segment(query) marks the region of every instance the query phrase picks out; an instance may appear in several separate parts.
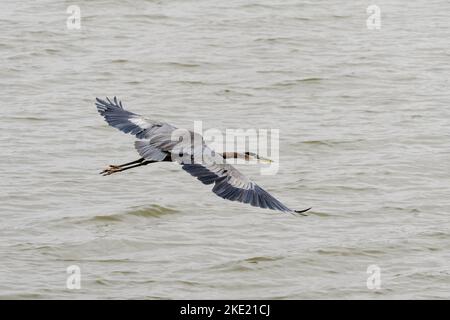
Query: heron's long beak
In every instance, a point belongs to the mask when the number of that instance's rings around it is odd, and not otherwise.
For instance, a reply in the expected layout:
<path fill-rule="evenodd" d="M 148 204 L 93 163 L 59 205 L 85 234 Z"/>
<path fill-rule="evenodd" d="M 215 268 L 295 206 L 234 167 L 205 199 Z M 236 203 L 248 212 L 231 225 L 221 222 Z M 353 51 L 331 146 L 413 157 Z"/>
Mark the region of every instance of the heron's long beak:
<path fill-rule="evenodd" d="M 267 163 L 273 163 L 274 161 L 268 158 L 263 158 L 265 157 L 258 156 L 257 158 L 260 162 Z"/>

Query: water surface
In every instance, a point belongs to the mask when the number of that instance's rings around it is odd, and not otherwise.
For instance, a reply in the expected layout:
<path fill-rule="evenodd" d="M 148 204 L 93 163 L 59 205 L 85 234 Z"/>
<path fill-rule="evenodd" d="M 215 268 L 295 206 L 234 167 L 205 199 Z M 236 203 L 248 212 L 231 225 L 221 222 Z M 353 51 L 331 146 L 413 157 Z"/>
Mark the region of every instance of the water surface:
<path fill-rule="evenodd" d="M 68 1 L 3 1 L 0 12 L 0 81 L 1 95 L 0 120 L 2 160 L 0 164 L 0 298 L 78 299 L 253 298 L 289 299 L 336 298 L 450 298 L 449 147 L 450 131 L 450 59 L 449 1 L 377 1 L 382 17 L 381 30 L 368 30 L 366 25 L 368 1 L 155 1 L 77 1 L 82 15 L 81 30 L 66 30 Z M 301 218 L 221 200 L 174 164 L 157 164 L 107 178 L 96 174 L 107 165 L 136 159 L 132 138 L 110 127 L 95 112 L 94 97 L 118 96 L 130 110 L 183 127 L 191 127 L 194 120 L 202 120 L 205 128 L 280 128 L 280 172 L 275 176 L 261 176 L 256 167 L 244 167 L 243 171 L 285 203 L 296 208 L 313 207 L 310 216 Z M 81 290 L 66 289 L 67 266 L 78 265 L 82 272 Z M 368 265 L 377 265 L 381 270 L 381 290 L 369 290 L 366 285 Z"/>

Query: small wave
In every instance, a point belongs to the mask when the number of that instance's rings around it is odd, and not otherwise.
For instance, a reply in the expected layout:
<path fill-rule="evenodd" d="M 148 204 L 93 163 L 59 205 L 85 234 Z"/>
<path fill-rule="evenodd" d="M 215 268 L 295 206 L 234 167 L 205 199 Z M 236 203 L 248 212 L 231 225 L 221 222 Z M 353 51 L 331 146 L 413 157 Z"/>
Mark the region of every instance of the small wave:
<path fill-rule="evenodd" d="M 110 62 L 115 63 L 126 63 L 130 61 L 126 59 L 125 59 L 115 59 Z"/>
<path fill-rule="evenodd" d="M 21 294 L 13 295 L 0 295 L 0 300 L 17 300 L 30 299 L 34 300 L 38 299 L 42 299 L 43 295 L 39 293 L 19 293 Z"/>
<path fill-rule="evenodd" d="M 255 72 L 265 74 L 273 74 L 271 73 L 280 74 L 290 74 L 294 73 L 290 70 L 258 70 Z"/>
<path fill-rule="evenodd" d="M 256 264 L 275 262 L 284 258 L 281 256 L 257 256 L 244 259 L 232 261 L 227 262 L 212 266 L 212 269 L 225 271 L 238 272 L 249 271 L 254 270 L 257 268 L 261 268 Z"/>
<path fill-rule="evenodd" d="M 113 222 L 120 221 L 122 220 L 119 215 L 98 215 L 100 216 L 96 216 L 90 220 L 93 220 L 91 221 L 108 222 Z"/>
<path fill-rule="evenodd" d="M 314 145 L 323 145 L 330 146 L 333 144 L 328 141 L 324 140 L 310 140 L 306 141 L 302 141 L 301 143 L 305 144 Z"/>
<path fill-rule="evenodd" d="M 141 19 L 144 20 L 161 20 L 168 19 L 169 17 L 169 16 L 162 14 L 127 14 L 123 16 L 124 19 L 137 20 Z"/>
<path fill-rule="evenodd" d="M 258 256 L 254 257 L 248 258 L 242 261 L 244 262 L 256 264 L 262 262 L 275 261 L 283 259 L 281 258 L 283 257 L 279 257 L 261 256 Z"/>
<path fill-rule="evenodd" d="M 122 221 L 126 219 L 131 216 L 140 217 L 160 217 L 164 215 L 174 213 L 179 211 L 172 209 L 157 205 L 153 205 L 148 208 L 142 208 L 126 212 L 127 213 L 120 213 L 108 215 L 98 215 L 88 220 L 98 222 L 115 222 Z"/>
<path fill-rule="evenodd" d="M 61 50 L 49 48 L 47 49 L 45 49 L 45 53 L 49 54 L 50 55 L 57 54 L 61 53 Z"/>
<path fill-rule="evenodd" d="M 332 214 L 324 212 L 319 211 L 315 211 L 314 208 L 310 210 L 307 213 L 308 216 L 312 216 L 325 217 L 330 217 L 335 215 L 333 214 Z"/>
<path fill-rule="evenodd" d="M 124 83 L 127 83 L 125 84 L 132 85 L 138 85 L 142 83 L 142 81 L 128 81 Z"/>
<path fill-rule="evenodd" d="M 309 78 L 304 78 L 300 79 L 290 80 L 279 82 L 274 84 L 274 86 L 278 86 L 285 87 L 298 85 L 300 83 L 304 83 L 304 82 L 308 83 L 312 83 L 319 82 L 323 80 L 327 80 L 325 78 L 313 77 L 307 77 Z"/>
<path fill-rule="evenodd" d="M 243 5 L 242 4 L 241 8 L 246 8 L 253 9 L 257 8 L 266 9 L 273 9 L 277 8 L 271 5 L 258 3 L 248 3 Z"/>
<path fill-rule="evenodd" d="M 86 258 L 82 259 L 82 258 L 77 259 L 63 258 L 57 258 L 55 260 L 57 261 L 70 262 L 93 263 L 104 263 L 108 264 L 112 263 L 116 264 L 123 263 L 127 264 L 132 263 L 141 263 L 142 261 L 131 260 L 126 258 L 120 259 L 114 259 L 110 258 L 104 259 L 90 259 Z"/>
<path fill-rule="evenodd" d="M 50 119 L 48 118 L 42 118 L 30 116 L 28 117 L 22 117 L 13 116 L 6 118 L 8 119 L 20 121 L 47 121 Z"/>
<path fill-rule="evenodd" d="M 187 68 L 191 68 L 200 67 L 200 64 L 190 63 L 173 62 L 167 62 L 166 65 L 180 67 Z"/>
<path fill-rule="evenodd" d="M 319 249 L 315 250 L 315 252 L 321 255 L 342 256 L 367 256 L 371 257 L 384 254 L 384 252 L 380 250 L 374 249 L 369 249 L 347 248 L 341 247 L 339 248 L 333 248 Z"/>
<path fill-rule="evenodd" d="M 293 17 L 294 20 L 304 21 L 308 21 L 313 19 L 312 18 L 304 17 Z"/>
<path fill-rule="evenodd" d="M 186 286 L 194 287 L 200 285 L 200 283 L 196 281 L 182 280 L 178 280 L 175 282 L 183 285 Z"/>
<path fill-rule="evenodd" d="M 271 38 L 257 38 L 253 41 L 258 42 L 273 42 L 286 41 L 293 40 L 293 38 L 283 37 L 273 37 Z"/>
<path fill-rule="evenodd" d="M 112 282 L 105 279 L 96 279 L 95 282 L 97 284 L 105 286 L 108 286 L 112 284 Z"/>
<path fill-rule="evenodd" d="M 301 141 L 302 144 L 317 145 L 321 145 L 332 146 L 344 144 L 359 143 L 365 141 L 364 139 L 356 139 L 354 140 L 309 140 Z"/>
<path fill-rule="evenodd" d="M 204 85 L 206 84 L 202 81 L 194 81 L 184 80 L 182 81 L 176 81 L 176 83 L 180 84 L 197 85 Z"/>
<path fill-rule="evenodd" d="M 218 92 L 216 93 L 219 95 L 229 95 L 244 96 L 248 96 L 250 97 L 254 95 L 247 93 L 233 90 L 229 89 L 225 89 Z"/>
<path fill-rule="evenodd" d="M 334 15 L 331 17 L 339 19 L 348 19 L 352 17 L 353 16 L 347 15 Z"/>
<path fill-rule="evenodd" d="M 152 207 L 148 208 L 140 209 L 133 211 L 127 213 L 127 215 L 131 215 L 143 217 L 158 217 L 167 214 L 178 212 L 177 210 L 172 209 L 164 207 L 157 205 L 153 205 Z"/>
<path fill-rule="evenodd" d="M 122 270 L 118 270 L 116 271 L 111 271 L 111 274 L 116 275 L 130 275 L 139 274 L 139 272 L 135 271 Z"/>
<path fill-rule="evenodd" d="M 325 78 L 313 77 L 309 77 L 311 78 L 307 78 L 296 80 L 298 82 L 304 82 L 317 81 L 326 80 Z"/>

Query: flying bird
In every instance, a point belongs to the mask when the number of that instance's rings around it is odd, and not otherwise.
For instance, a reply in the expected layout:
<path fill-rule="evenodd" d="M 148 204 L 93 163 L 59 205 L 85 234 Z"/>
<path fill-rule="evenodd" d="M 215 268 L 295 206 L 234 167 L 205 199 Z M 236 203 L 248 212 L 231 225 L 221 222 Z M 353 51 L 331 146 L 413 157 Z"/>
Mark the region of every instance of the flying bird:
<path fill-rule="evenodd" d="M 106 101 L 96 97 L 96 106 L 99 113 L 109 125 L 125 133 L 133 134 L 139 140 L 135 141 L 135 147 L 141 158 L 135 161 L 119 165 L 111 165 L 100 173 L 106 176 L 153 163 L 174 161 L 179 163 L 182 169 L 206 185 L 213 185 L 212 191 L 218 196 L 228 200 L 246 203 L 256 207 L 265 208 L 285 212 L 302 214 L 311 209 L 299 210 L 293 210 L 287 207 L 240 172 L 234 167 L 225 161 L 230 158 L 250 160 L 272 161 L 250 152 L 243 153 L 233 152 L 217 153 L 206 145 L 200 134 L 185 130 L 189 139 L 173 139 L 174 135 L 179 129 L 168 123 L 151 120 L 124 109 L 121 101 L 114 97 L 112 101 L 106 96 Z M 201 143 L 193 143 L 198 140 Z"/>

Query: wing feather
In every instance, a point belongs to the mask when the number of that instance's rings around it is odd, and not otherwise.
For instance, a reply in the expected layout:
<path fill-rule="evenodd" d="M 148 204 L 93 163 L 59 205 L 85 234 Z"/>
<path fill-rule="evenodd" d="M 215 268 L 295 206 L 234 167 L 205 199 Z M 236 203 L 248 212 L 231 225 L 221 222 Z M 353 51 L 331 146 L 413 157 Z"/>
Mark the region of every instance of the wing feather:
<path fill-rule="evenodd" d="M 176 130 L 176 128 L 166 123 L 151 120 L 139 115 L 124 109 L 121 101 L 118 101 L 116 97 L 114 97 L 112 102 L 107 96 L 106 101 L 98 98 L 96 98 L 96 104 L 99 114 L 103 116 L 108 124 L 116 128 L 125 133 L 129 133 L 136 136 L 139 139 L 150 139 L 159 133 Z"/>
<path fill-rule="evenodd" d="M 236 201 L 249 204 L 253 206 L 286 212 L 294 212 L 255 183 L 250 180 L 233 166 L 226 163 L 220 155 L 212 153 L 207 146 L 203 145 L 203 161 L 200 163 L 181 164 L 183 169 L 203 183 L 209 185 L 214 183 L 213 192 L 220 197 L 232 201 Z"/>

